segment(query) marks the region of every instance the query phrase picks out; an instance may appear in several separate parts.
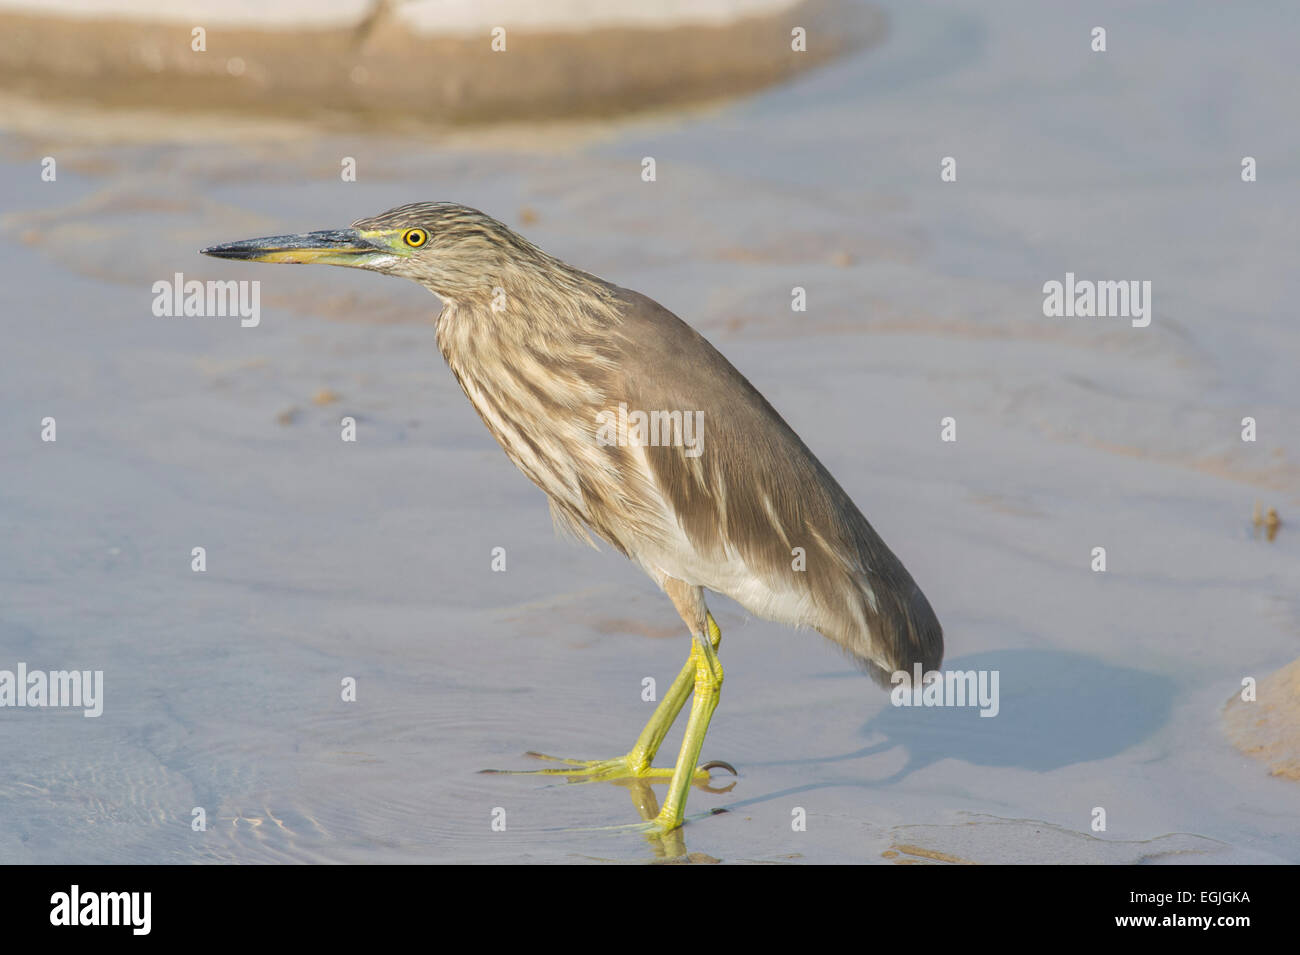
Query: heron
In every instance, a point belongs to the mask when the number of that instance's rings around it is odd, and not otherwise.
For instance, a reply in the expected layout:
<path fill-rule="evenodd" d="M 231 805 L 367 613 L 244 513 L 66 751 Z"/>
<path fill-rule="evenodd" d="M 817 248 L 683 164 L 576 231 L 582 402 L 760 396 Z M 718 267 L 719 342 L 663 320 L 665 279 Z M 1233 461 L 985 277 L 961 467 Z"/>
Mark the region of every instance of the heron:
<path fill-rule="evenodd" d="M 682 826 L 689 787 L 708 779 L 713 763 L 700 767 L 700 752 L 722 688 L 721 631 L 706 603 L 705 591 L 725 595 L 758 617 L 821 633 L 847 652 L 875 682 L 888 689 L 895 674 L 937 670 L 944 654 L 942 628 L 924 593 L 831 474 L 758 390 L 696 330 L 652 299 L 568 265 L 485 213 L 451 202 L 416 202 L 353 222 L 350 228 L 248 239 L 202 249 L 205 255 L 240 261 L 345 266 L 412 279 L 433 293 L 443 304 L 436 320 L 436 344 L 464 393 L 512 462 L 546 494 L 556 528 L 595 546 L 594 534 L 641 567 L 670 599 L 690 635 L 689 656 L 630 750 L 614 759 L 558 760 L 564 766 L 533 771 L 580 779 L 668 781 L 667 795 L 648 828 L 665 833 Z M 655 768 L 657 751 L 689 698 L 691 705 L 676 764 Z M 688 443 L 686 421 L 702 425 Z"/>

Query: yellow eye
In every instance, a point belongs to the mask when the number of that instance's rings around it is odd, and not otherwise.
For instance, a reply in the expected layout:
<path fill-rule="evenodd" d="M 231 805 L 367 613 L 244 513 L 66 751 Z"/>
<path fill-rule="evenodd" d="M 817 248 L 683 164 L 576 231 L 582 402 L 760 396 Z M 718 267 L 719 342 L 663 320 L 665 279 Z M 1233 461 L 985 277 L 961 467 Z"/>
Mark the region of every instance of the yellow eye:
<path fill-rule="evenodd" d="M 418 248 L 422 246 L 427 242 L 428 236 L 426 230 L 415 228 L 404 231 L 403 239 L 406 244 L 413 248 Z"/>

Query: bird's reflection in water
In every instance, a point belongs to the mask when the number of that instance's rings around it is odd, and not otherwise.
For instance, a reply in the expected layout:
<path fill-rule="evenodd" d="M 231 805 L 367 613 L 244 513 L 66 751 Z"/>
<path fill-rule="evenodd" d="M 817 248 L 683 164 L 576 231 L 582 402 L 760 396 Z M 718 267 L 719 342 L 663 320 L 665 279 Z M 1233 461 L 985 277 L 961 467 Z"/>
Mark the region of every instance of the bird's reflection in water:
<path fill-rule="evenodd" d="M 722 861 L 704 853 L 689 853 L 685 841 L 685 827 L 679 827 L 667 832 L 652 830 L 643 834 L 654 855 L 653 864 L 715 864 Z M 651 781 L 644 779 L 630 778 L 614 781 L 616 785 L 624 786 L 629 793 L 640 817 L 644 822 L 653 823 L 661 809 Z M 737 783 L 733 780 L 722 787 L 714 787 L 708 782 L 695 783 L 695 788 L 715 794 L 730 792 Z M 726 810 L 714 810 L 721 813 Z"/>
<path fill-rule="evenodd" d="M 681 825 L 665 831 L 659 823 L 661 806 L 652 788 L 654 784 L 671 784 L 671 771 L 647 768 L 646 775 L 627 775 L 620 764 L 623 760 L 591 761 L 563 759 L 531 751 L 524 755 L 543 761 L 570 764 L 566 767 L 527 771 L 487 769 L 478 772 L 483 775 L 541 776 L 566 779 L 569 784 L 611 783 L 627 788 L 645 827 L 645 836 L 655 853 L 655 862 L 678 863 L 715 862 L 721 861 L 704 854 L 686 852 Z M 734 790 L 739 773 L 730 763 L 720 760 L 712 760 L 698 767 L 690 784 L 692 788 L 713 794 L 725 794 Z M 714 785 L 714 770 L 724 771 L 734 777 L 724 785 Z M 716 809 L 706 815 L 725 812 L 725 809 Z M 624 829 L 628 826 L 615 826 L 609 828 Z"/>

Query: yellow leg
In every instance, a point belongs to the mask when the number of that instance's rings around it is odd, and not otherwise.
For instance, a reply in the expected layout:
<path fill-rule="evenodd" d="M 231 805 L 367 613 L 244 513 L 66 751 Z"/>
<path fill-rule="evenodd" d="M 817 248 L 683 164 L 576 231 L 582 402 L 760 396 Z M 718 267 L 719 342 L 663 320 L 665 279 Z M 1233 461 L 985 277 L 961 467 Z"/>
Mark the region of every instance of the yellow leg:
<path fill-rule="evenodd" d="M 678 759 L 664 804 L 653 825 L 664 832 L 674 830 L 682 823 L 688 790 L 695 775 L 700 752 L 712 715 L 718 704 L 723 677 L 723 671 L 711 641 L 698 638 L 693 643 L 691 660 L 694 664 L 694 696 L 690 715 Z M 710 615 L 710 631 L 715 626 Z"/>
<path fill-rule="evenodd" d="M 678 716 L 695 683 L 695 648 L 693 643 L 691 654 L 643 731 L 628 756 L 631 766 L 647 771 L 663 740 Z M 720 646 L 721 632 L 710 612 L 707 617 L 711 650 L 715 651 Z"/>
<path fill-rule="evenodd" d="M 566 759 L 533 752 L 526 754 L 535 758 L 564 764 L 563 768 L 526 771 L 509 771 L 487 770 L 483 772 L 563 776 L 578 779 L 595 780 L 675 778 L 676 768 L 653 768 L 651 764 L 661 745 L 694 688 L 698 686 L 697 672 L 698 640 L 692 644 L 692 653 L 652 715 L 632 748 L 626 755 L 604 760 L 582 760 Z M 726 768 L 736 775 L 733 767 L 719 761 L 693 771 L 689 781 L 698 784 L 707 783 L 710 778 L 710 769 L 716 767 Z M 706 612 L 710 646 L 709 651 L 715 661 L 721 637 L 720 629 L 710 614 Z"/>

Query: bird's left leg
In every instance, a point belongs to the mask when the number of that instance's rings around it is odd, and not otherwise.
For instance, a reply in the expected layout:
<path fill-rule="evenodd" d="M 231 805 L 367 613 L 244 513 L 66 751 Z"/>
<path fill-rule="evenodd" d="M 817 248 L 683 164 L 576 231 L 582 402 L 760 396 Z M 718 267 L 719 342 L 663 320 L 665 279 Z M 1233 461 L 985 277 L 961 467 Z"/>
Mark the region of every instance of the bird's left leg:
<path fill-rule="evenodd" d="M 671 728 L 692 691 L 694 684 L 695 665 L 693 657 L 687 661 L 658 705 L 631 750 L 622 756 L 604 760 L 583 760 L 562 758 L 531 751 L 525 754 L 536 759 L 563 764 L 558 768 L 524 771 L 536 775 L 568 776 L 575 779 L 610 780 L 629 778 L 671 778 L 673 768 L 654 768 L 651 764 L 663 739 Z M 701 769 L 698 782 L 707 782 L 709 777 L 708 769 Z"/>
<path fill-rule="evenodd" d="M 628 760 L 647 771 L 659 748 L 696 684 L 696 655 L 693 647 L 691 654 L 628 755 Z M 668 576 L 661 585 L 673 602 L 681 617 L 693 634 L 707 634 L 707 641 L 714 652 L 720 647 L 721 635 L 720 629 L 705 605 L 702 589 Z M 720 764 L 733 771 L 729 765 Z"/>
<path fill-rule="evenodd" d="M 611 780 L 632 778 L 667 779 L 674 778 L 675 768 L 654 768 L 651 764 L 663 741 L 696 685 L 697 666 L 695 649 L 662 699 L 630 751 L 622 756 L 604 760 L 581 760 L 560 758 L 529 751 L 528 756 L 564 765 L 553 769 L 514 772 L 520 774 L 563 776 L 578 780 Z M 662 586 L 687 624 L 693 631 L 704 630 L 713 651 L 720 647 L 721 631 L 704 604 L 702 591 L 673 578 L 666 578 Z M 715 761 L 695 770 L 690 781 L 704 787 L 711 779 L 710 771 L 715 768 L 725 769 L 735 775 L 735 769 L 723 761 Z M 727 788 L 709 791 L 725 792 Z"/>
<path fill-rule="evenodd" d="M 669 832 L 682 824 L 688 790 L 696 773 L 700 752 L 712 715 L 718 704 L 723 677 L 723 670 L 706 631 L 697 631 L 693 639 L 691 660 L 695 667 L 692 707 L 678 759 L 669 787 L 669 791 L 660 812 L 651 825 L 659 831 Z"/>

